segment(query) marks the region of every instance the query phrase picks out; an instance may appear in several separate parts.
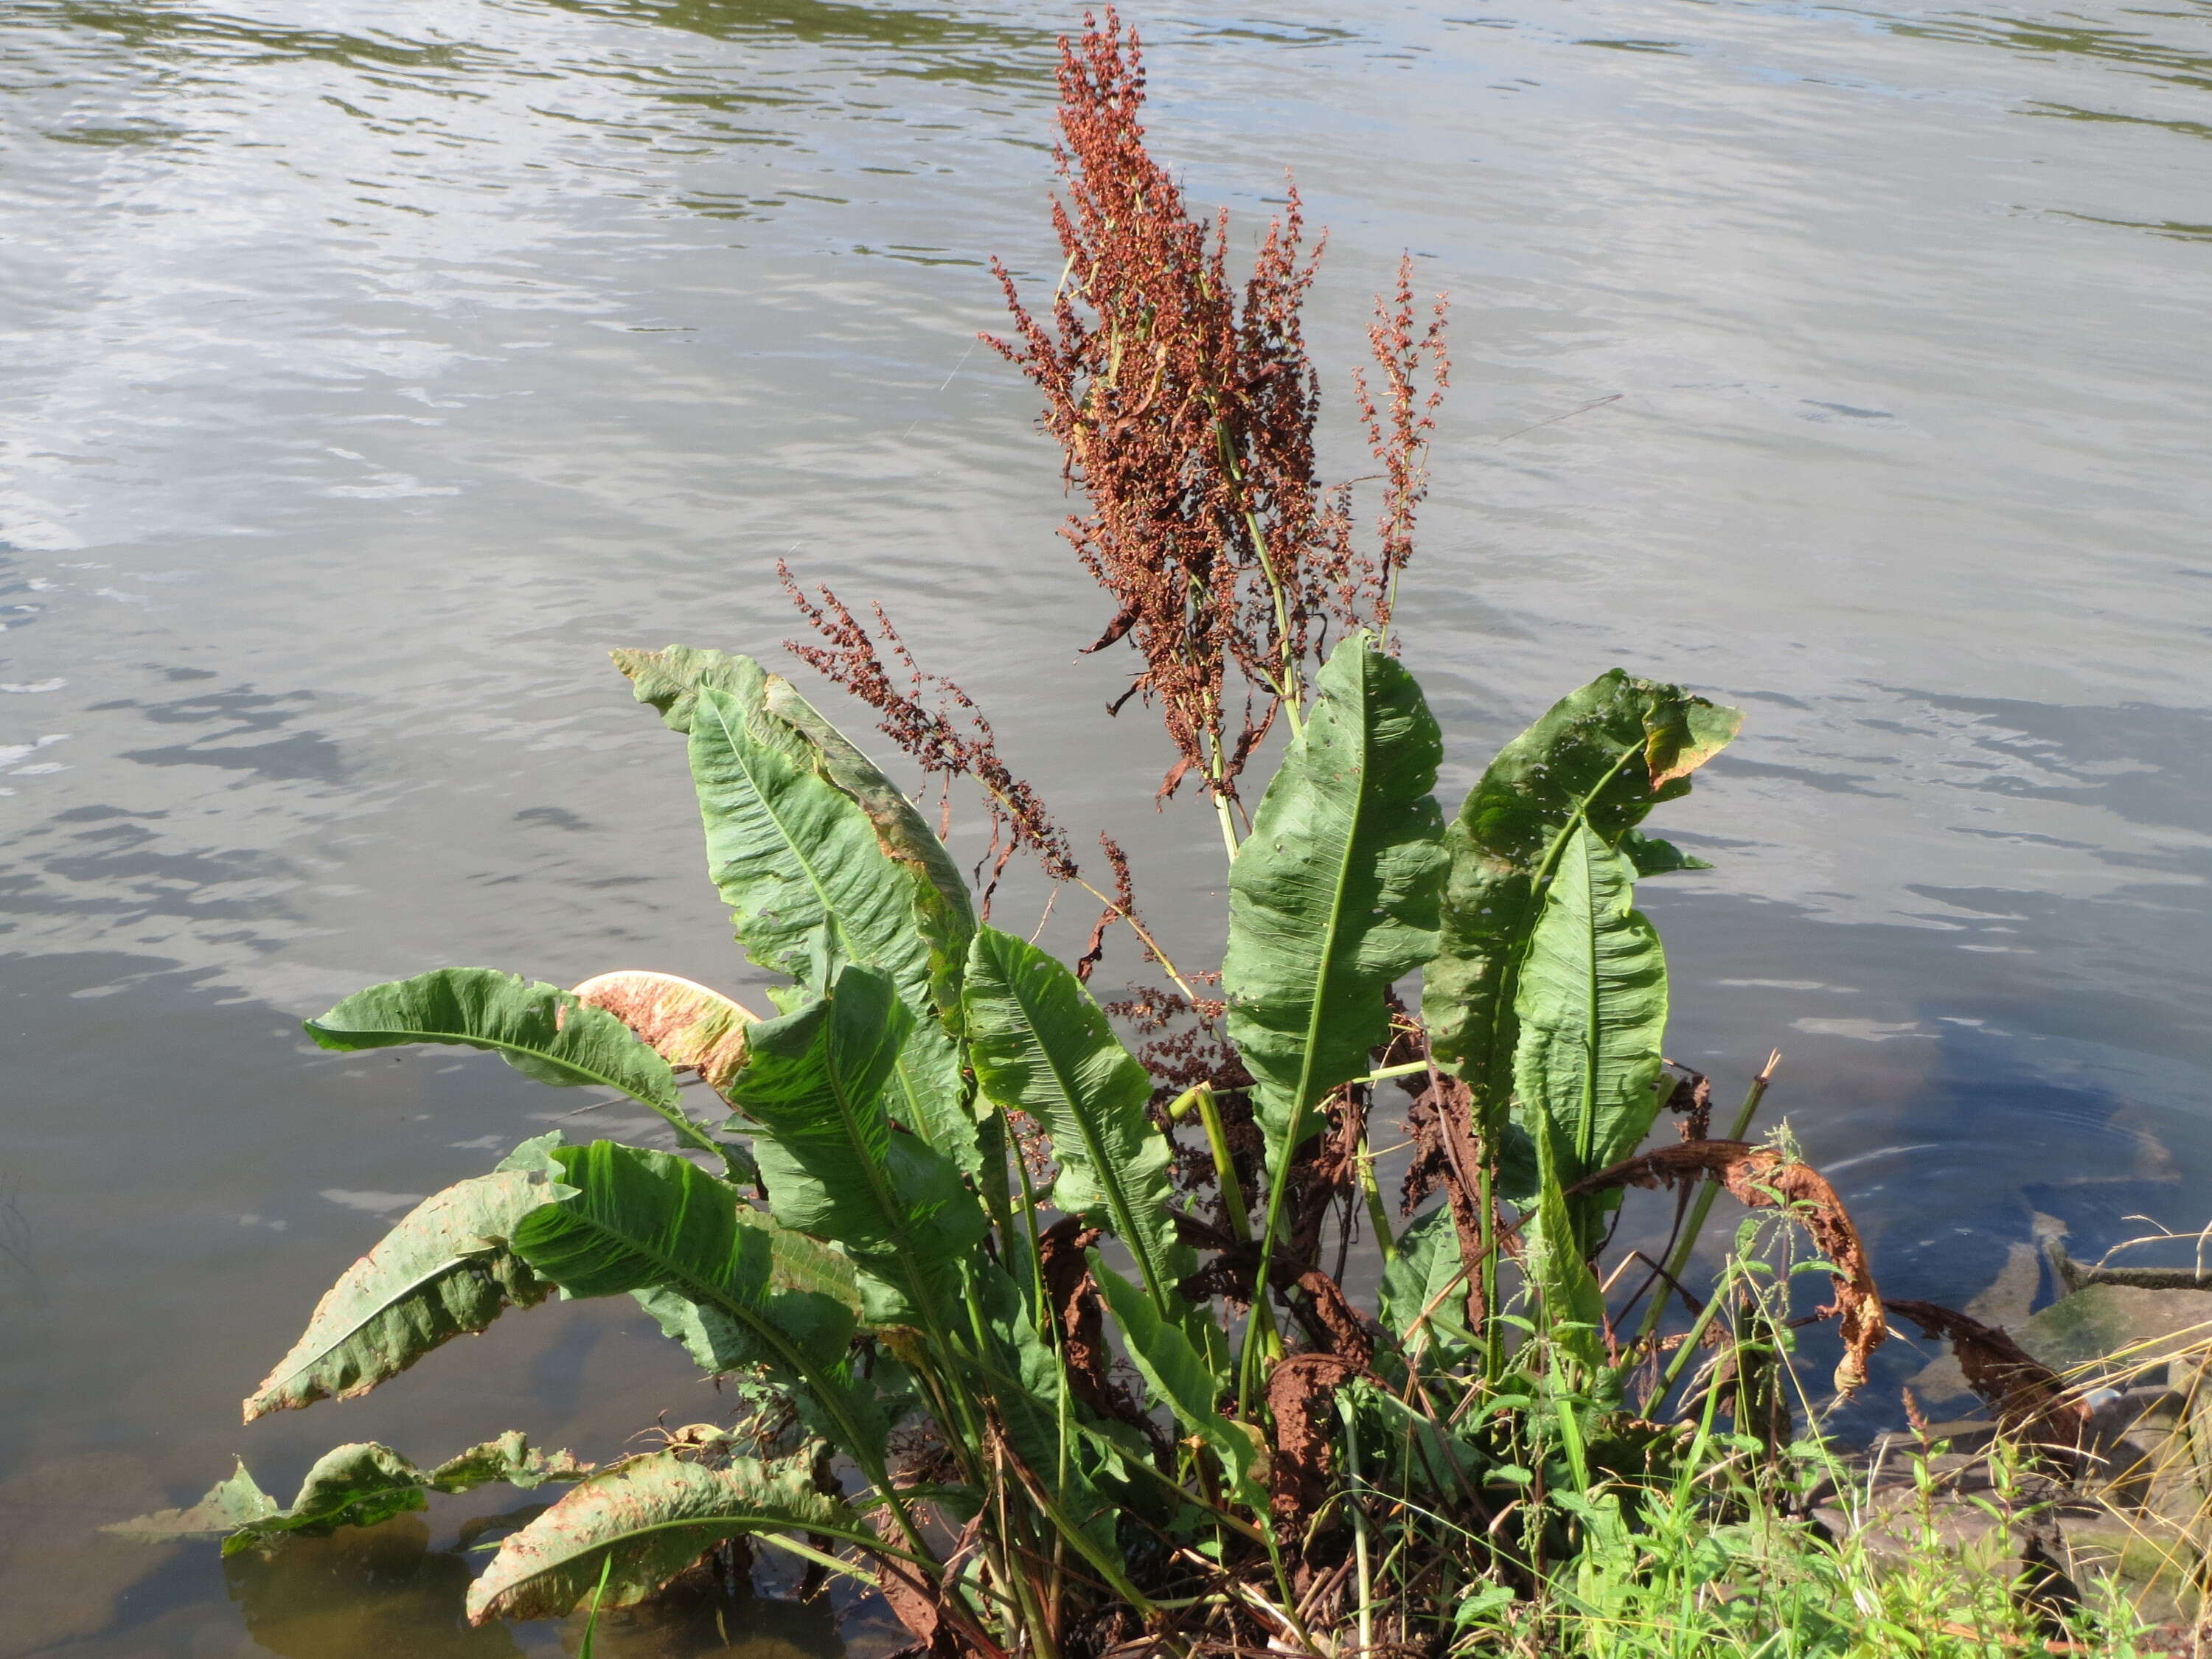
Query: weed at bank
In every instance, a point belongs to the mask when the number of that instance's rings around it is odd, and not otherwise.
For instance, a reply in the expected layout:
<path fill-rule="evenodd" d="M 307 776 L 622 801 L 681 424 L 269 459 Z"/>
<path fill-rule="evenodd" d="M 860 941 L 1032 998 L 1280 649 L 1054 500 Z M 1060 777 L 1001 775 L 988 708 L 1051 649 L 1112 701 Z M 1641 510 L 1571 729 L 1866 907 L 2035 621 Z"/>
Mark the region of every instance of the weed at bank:
<path fill-rule="evenodd" d="M 1145 145 L 1139 44 L 1111 15 L 1063 48 L 1063 277 L 1040 315 L 1002 270 L 1015 328 L 1002 352 L 1035 383 L 1085 505 L 1067 538 L 1111 605 L 1092 650 L 1130 653 L 1130 699 L 1160 714 L 1172 756 L 1158 795 L 1204 794 L 1227 860 L 1229 928 L 1217 963 L 1176 963 L 1159 947 L 1119 846 L 1102 887 L 964 692 L 918 667 L 888 618 L 785 581 L 817 636 L 798 653 L 855 695 L 949 804 L 956 781 L 979 789 L 994 843 L 971 878 L 908 795 L 795 688 L 750 658 L 681 646 L 615 653 L 636 696 L 684 740 L 713 883 L 748 960 L 778 980 L 771 1013 L 671 975 L 626 970 L 565 989 L 482 968 L 447 968 L 356 994 L 307 1026 L 326 1049 L 435 1042 L 485 1049 L 544 1083 L 616 1091 L 659 1115 L 675 1151 L 546 1133 L 419 1206 L 338 1280 L 246 1407 L 246 1420 L 379 1388 L 453 1340 L 552 1297 L 632 1297 L 742 1407 L 602 1468 L 507 1434 L 427 1468 L 373 1443 L 333 1450 L 282 1506 L 241 1469 L 195 1506 L 125 1525 L 143 1536 L 223 1534 L 228 1553 L 387 1518 L 489 1481 L 562 1494 L 502 1541 L 467 1596 L 476 1622 L 635 1606 L 710 1553 L 732 1571 L 765 1548 L 878 1594 L 930 1659 L 1205 1652 L 1635 1655 L 2133 1653 L 2126 1603 L 2035 1554 L 2040 1490 L 2020 1483 L 1988 1499 L 1996 1557 L 1976 1565 L 1929 1522 L 1901 1551 L 1877 1553 L 1792 1359 L 1802 1324 L 1832 1320 L 1843 1341 L 1832 1397 L 1858 1389 L 1890 1320 L 1850 1215 L 1784 1135 L 1749 1139 L 1772 1061 L 1718 1135 L 1709 1080 L 1665 1060 L 1668 959 L 1636 884 L 1700 865 L 1641 826 L 1736 735 L 1740 716 L 1680 687 L 1613 672 L 1568 695 L 1498 754 L 1454 814 L 1433 793 L 1444 739 L 1391 635 L 1444 366 L 1441 301 L 1423 322 L 1407 271 L 1376 307 L 1374 385 L 1358 391 L 1382 486 L 1369 550 L 1313 459 L 1319 389 L 1297 324 L 1311 270 L 1294 193 L 1241 289 L 1228 275 L 1226 221 L 1197 222 Z M 2072 1467 L 2054 1376 L 1937 1308 L 2033 1482 Z M 1019 856 L 1101 906 L 1086 951 L 1067 964 L 988 920 L 1000 876 Z M 1133 1053 L 1087 984 L 1114 939 L 1170 981 L 1122 1005 L 1152 1039 Z M 1656 1256 L 1613 1248 L 1624 1190 L 1671 1188 L 1675 1232 Z M 1693 1248 L 1722 1195 L 1745 1215 L 1715 1285 L 1685 1283 Z M 1395 1203 L 1376 1178 L 1379 1114 L 1397 1101 L 1413 1157 Z M 1255 799 L 1244 781 L 1274 736 L 1280 758 Z"/>

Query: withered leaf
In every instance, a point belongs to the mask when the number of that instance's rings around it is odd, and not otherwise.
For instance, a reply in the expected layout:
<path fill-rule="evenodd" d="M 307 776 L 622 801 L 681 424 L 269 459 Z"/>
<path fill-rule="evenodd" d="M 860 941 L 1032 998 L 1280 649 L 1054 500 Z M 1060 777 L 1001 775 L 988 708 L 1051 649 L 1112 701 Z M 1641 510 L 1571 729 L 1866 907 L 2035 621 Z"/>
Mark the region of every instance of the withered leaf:
<path fill-rule="evenodd" d="M 742 1070 L 747 1060 L 747 1027 L 759 1018 L 720 993 L 672 975 L 646 970 L 618 970 L 593 977 L 575 987 L 573 993 L 580 1001 L 613 1013 L 672 1066 L 695 1068 L 719 1092 Z"/>
<path fill-rule="evenodd" d="M 1889 1333 L 1862 1240 L 1840 1200 L 1826 1180 L 1805 1164 L 1785 1160 L 1774 1150 L 1737 1140 L 1694 1140 L 1656 1149 L 1590 1176 L 1569 1188 L 1571 1195 L 1620 1188 L 1675 1186 L 1711 1175 L 1748 1208 L 1779 1208 L 1805 1227 L 1833 1270 L 1837 1299 L 1820 1316 L 1838 1316 L 1845 1351 L 1833 1374 L 1838 1395 L 1846 1398 L 1865 1384 L 1867 1359 Z"/>
<path fill-rule="evenodd" d="M 1995 1412 L 2002 1429 L 2021 1441 L 2069 1457 L 2080 1448 L 2090 1413 L 2087 1404 L 2070 1397 L 2058 1374 L 2021 1348 L 2007 1332 L 1938 1304 L 1903 1299 L 1889 1302 L 1888 1307 L 1910 1320 L 1927 1335 L 1948 1340 L 1970 1389 Z"/>
<path fill-rule="evenodd" d="M 1273 1454 L 1270 1462 L 1271 1507 L 1279 1541 L 1295 1549 L 1311 1516 L 1327 1501 L 1332 1459 L 1325 1413 L 1335 1389 L 1364 1370 L 1364 1365 L 1338 1354 L 1310 1352 L 1290 1355 L 1278 1362 L 1269 1375 L 1266 1396 L 1273 1422 Z"/>

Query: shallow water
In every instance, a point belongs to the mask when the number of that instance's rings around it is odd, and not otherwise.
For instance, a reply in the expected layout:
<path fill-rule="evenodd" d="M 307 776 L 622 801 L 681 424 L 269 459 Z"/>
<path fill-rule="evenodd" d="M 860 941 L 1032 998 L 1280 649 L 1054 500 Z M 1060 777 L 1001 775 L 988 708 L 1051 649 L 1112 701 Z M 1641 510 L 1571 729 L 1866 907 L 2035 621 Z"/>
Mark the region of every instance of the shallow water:
<path fill-rule="evenodd" d="M 1205 815 L 1148 810 L 1164 745 L 1140 718 L 1103 719 L 1121 665 L 1073 653 L 1105 614 L 1053 532 L 1064 505 L 1027 389 L 972 337 L 998 320 L 988 254 L 1042 285 L 1058 268 L 1042 215 L 1054 8 L 696 0 L 176 0 L 136 4 L 16 0 L 0 13 L 0 767 L 7 1078 L 0 1187 L 0 1656 L 484 1655 L 574 1650 L 574 1629 L 461 1630 L 465 1504 L 252 1566 L 100 1540 L 97 1522 L 196 1495 L 240 1453 L 280 1492 L 333 1441 L 378 1437 L 432 1458 L 509 1425 L 601 1457 L 641 1423 L 714 1415 L 714 1398 L 621 1308 L 550 1307 L 434 1357 L 379 1398 L 236 1430 L 234 1403 L 290 1340 L 315 1295 L 402 1208 L 570 1107 L 482 1057 L 319 1054 L 294 1024 L 357 985 L 455 961 L 558 979 L 646 964 L 751 991 L 703 882 L 679 751 L 605 666 L 606 647 L 680 640 L 771 653 L 791 627 L 773 561 L 888 605 L 928 665 L 956 671 L 1064 818 L 1124 836 L 1154 920 L 1194 958 L 1216 949 L 1223 908 Z M 2212 3 L 1998 10 L 1605 0 L 1333 9 L 1284 0 L 1264 9 L 1146 6 L 1158 145 L 1249 231 L 1291 165 L 1331 245 L 1310 331 L 1337 391 L 1400 248 L 1455 301 L 1456 379 L 1405 620 L 1407 650 L 1449 734 L 1449 798 L 1550 698 L 1617 661 L 1743 705 L 1747 732 L 1668 825 L 1718 868 L 1645 890 L 1673 951 L 1677 1053 L 1735 1091 L 1772 1044 L 1787 1055 L 1773 1100 L 1862 1218 L 1888 1289 L 1963 1301 L 2045 1211 L 2094 1253 L 2154 1217 L 2191 1230 L 2208 1220 L 2208 940 L 2212 482 Z M 738 1623 L 619 1633 L 621 1654 L 835 1644 L 815 1614 L 745 1609 Z"/>

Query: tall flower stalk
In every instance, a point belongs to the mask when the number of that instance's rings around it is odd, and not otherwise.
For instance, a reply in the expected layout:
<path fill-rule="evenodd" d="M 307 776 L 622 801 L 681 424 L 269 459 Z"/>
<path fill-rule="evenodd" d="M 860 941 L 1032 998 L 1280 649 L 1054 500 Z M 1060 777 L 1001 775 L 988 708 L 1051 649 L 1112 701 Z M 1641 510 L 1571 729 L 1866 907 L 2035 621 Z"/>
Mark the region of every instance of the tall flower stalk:
<path fill-rule="evenodd" d="M 1428 420 L 1446 372 L 1440 301 L 1428 331 L 1415 337 L 1410 267 L 1401 267 L 1397 306 L 1383 311 L 1375 335 L 1383 398 L 1358 393 L 1387 492 L 1379 548 L 1363 555 L 1352 537 L 1349 491 L 1324 486 L 1315 461 L 1321 385 L 1306 352 L 1300 315 L 1326 237 L 1309 246 L 1297 186 L 1263 235 L 1241 293 L 1229 274 L 1229 216 L 1194 217 L 1174 177 L 1149 153 L 1140 118 L 1146 87 L 1139 40 L 1109 9 L 1061 49 L 1057 167 L 1065 191 L 1052 210 L 1065 268 L 1045 313 L 1029 309 L 1011 272 L 994 261 L 1014 323 L 1013 338 L 990 341 L 1043 392 L 1043 425 L 1064 448 L 1066 480 L 1083 491 L 1089 510 L 1071 515 L 1063 532 L 1116 608 L 1091 652 L 1127 641 L 1141 659 L 1127 692 L 1158 709 L 1177 756 L 1158 791 L 1164 799 L 1194 774 L 1214 800 L 1232 854 L 1238 777 L 1279 714 L 1295 732 L 1330 632 L 1386 626 L 1395 573 L 1410 556 L 1413 515 L 1425 490 Z M 1436 383 L 1425 404 L 1416 387 L 1425 373 Z"/>

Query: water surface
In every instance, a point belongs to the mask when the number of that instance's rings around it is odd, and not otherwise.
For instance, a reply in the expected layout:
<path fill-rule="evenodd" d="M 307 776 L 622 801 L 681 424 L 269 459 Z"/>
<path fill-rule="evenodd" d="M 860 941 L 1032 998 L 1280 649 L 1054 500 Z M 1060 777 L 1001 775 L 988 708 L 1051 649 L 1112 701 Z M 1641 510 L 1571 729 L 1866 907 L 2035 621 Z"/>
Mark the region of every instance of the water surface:
<path fill-rule="evenodd" d="M 679 751 L 606 668 L 607 647 L 682 640 L 773 654 L 793 623 L 772 581 L 775 558 L 890 608 L 928 665 L 957 672 L 1064 819 L 1124 838 L 1153 919 L 1194 960 L 1218 949 L 1220 877 L 1205 814 L 1149 810 L 1164 744 L 1139 718 L 1103 719 L 1122 665 L 1073 654 L 1106 615 L 1054 533 L 1066 505 L 1026 388 L 973 338 L 998 318 L 988 256 L 1045 285 L 1053 7 L 548 0 L 16 0 L 0 18 L 0 963 L 8 1074 L 0 1163 L 0 1656 L 490 1655 L 573 1649 L 573 1628 L 460 1629 L 476 1510 L 460 1504 L 258 1565 L 100 1541 L 95 1523 L 195 1495 L 240 1452 L 280 1492 L 330 1443 L 379 1437 L 429 1459 L 510 1425 L 603 1458 L 639 1425 L 724 1408 L 621 1307 L 550 1307 L 438 1354 L 376 1399 L 236 1429 L 235 1402 L 289 1341 L 318 1291 L 402 1209 L 570 1107 L 487 1060 L 436 1049 L 350 1059 L 308 1049 L 295 1022 L 358 985 L 452 961 L 570 981 L 607 967 L 657 965 L 757 995 L 705 885 Z M 1310 332 L 1336 392 L 1400 249 L 1455 301 L 1456 379 L 1406 617 L 1407 649 L 1449 732 L 1449 796 L 1553 696 L 1618 662 L 1743 705 L 1747 733 L 1670 822 L 1717 869 L 1646 889 L 1674 959 L 1676 1053 L 1737 1089 L 1771 1044 L 1787 1054 L 1774 1105 L 1845 1190 L 1893 1291 L 1963 1301 L 2043 1211 L 2094 1252 L 2154 1217 L 2192 1230 L 2208 1219 L 2208 940 L 2212 482 L 2212 4 L 2088 3 L 2064 10 L 1589 0 L 1343 8 L 1273 0 L 1263 9 L 1148 6 L 1157 139 L 1200 201 L 1262 219 L 1289 164 L 1331 242 Z M 748 1613 L 739 1645 L 833 1644 L 823 1616 Z M 623 1653 L 718 1651 L 723 1632 L 676 1616 Z M 1920 1363 L 1898 1344 L 1875 1395 Z M 1363 467 L 1338 426 L 1332 470 Z"/>

